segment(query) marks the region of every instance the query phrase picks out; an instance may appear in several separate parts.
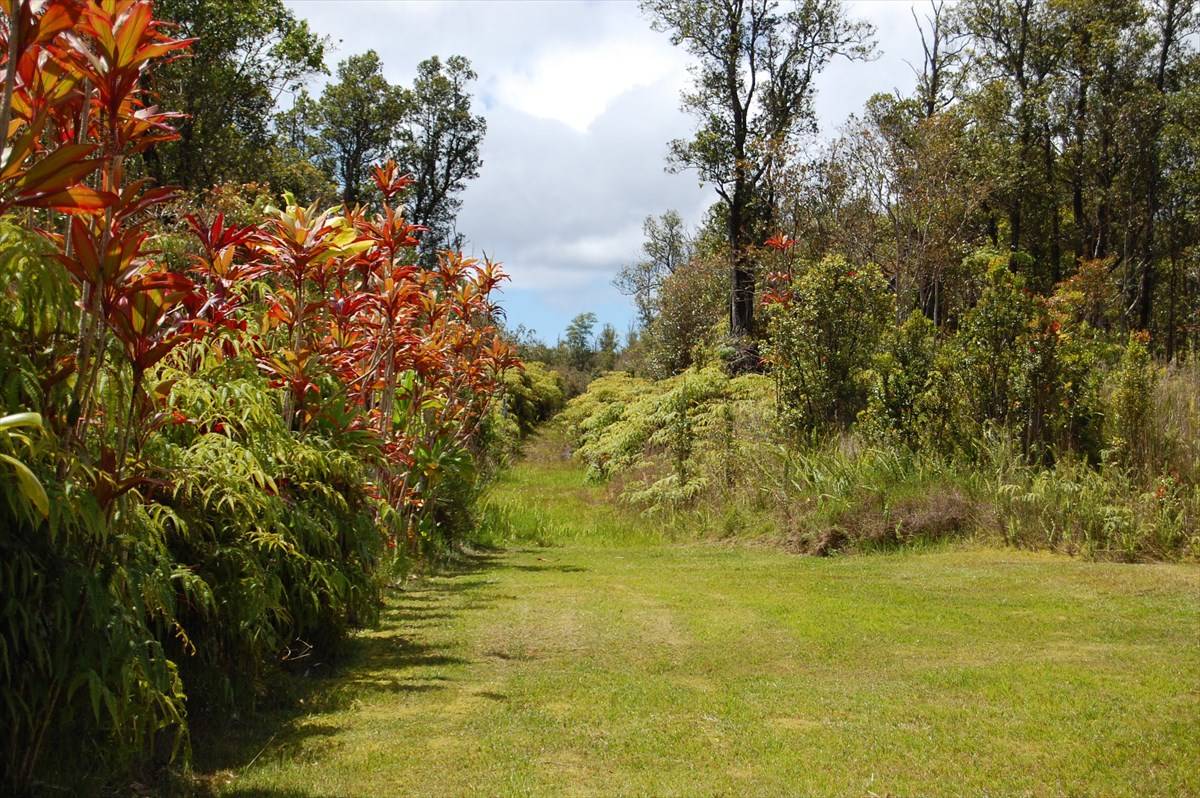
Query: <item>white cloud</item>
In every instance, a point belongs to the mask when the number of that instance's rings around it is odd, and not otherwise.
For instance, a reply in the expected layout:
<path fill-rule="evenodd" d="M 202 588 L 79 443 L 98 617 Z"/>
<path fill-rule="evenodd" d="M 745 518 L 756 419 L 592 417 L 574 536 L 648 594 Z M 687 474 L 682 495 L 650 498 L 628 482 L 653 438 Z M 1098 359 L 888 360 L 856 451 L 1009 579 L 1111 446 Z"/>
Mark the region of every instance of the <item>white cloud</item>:
<path fill-rule="evenodd" d="M 503 72 L 497 80 L 497 94 L 499 101 L 538 118 L 557 120 L 582 133 L 620 96 L 633 89 L 667 81 L 672 88 L 680 87 L 686 78 L 686 61 L 677 51 L 663 48 L 661 42 L 644 37 L 604 39 L 582 48 L 554 48 L 539 54 L 530 66 Z"/>

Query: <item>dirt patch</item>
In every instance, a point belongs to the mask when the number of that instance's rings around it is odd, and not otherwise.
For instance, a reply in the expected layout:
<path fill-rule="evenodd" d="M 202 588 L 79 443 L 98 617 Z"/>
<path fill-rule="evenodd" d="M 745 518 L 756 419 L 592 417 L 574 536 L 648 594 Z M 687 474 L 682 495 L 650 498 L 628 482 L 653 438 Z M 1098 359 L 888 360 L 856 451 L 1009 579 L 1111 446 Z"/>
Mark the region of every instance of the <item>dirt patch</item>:
<path fill-rule="evenodd" d="M 964 534 L 974 526 L 977 506 L 956 488 L 938 486 L 918 496 L 904 497 L 889 505 L 878 495 L 863 499 L 838 515 L 832 523 L 806 536 L 794 537 L 788 541 L 792 549 L 819 556 L 826 556 L 842 550 L 858 548 L 891 548 L 915 542 L 929 542 L 950 539 Z"/>

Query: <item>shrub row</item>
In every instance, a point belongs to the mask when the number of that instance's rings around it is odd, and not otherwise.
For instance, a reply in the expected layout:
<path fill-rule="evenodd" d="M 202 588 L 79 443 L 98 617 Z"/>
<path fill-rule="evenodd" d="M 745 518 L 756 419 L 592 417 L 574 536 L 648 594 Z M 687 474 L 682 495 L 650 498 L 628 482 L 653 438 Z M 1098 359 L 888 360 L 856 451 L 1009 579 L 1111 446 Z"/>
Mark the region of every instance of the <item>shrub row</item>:
<path fill-rule="evenodd" d="M 44 788 L 94 794 L 113 775 L 187 756 L 189 713 L 251 706 L 276 668 L 330 658 L 349 628 L 373 622 L 384 582 L 415 559 L 453 544 L 470 523 L 472 503 L 507 430 L 500 409 L 507 379 L 519 433 L 559 402 L 537 369 L 513 376 L 518 363 L 499 332 L 493 291 L 504 277 L 498 267 L 445 252 L 432 269 L 413 266 L 418 230 L 400 212 L 407 179 L 390 162 L 374 170 L 371 207 L 325 209 L 226 196 L 197 202 L 134 177 L 139 153 L 173 135 L 171 113 L 154 108 L 146 73 L 189 46 L 155 18 L 149 0 L 16 2 L 21 25 L 4 26 L 6 82 L 13 98 L 0 123 L 8 135 L 0 192 L 0 696 L 0 792 L 17 795 Z"/>

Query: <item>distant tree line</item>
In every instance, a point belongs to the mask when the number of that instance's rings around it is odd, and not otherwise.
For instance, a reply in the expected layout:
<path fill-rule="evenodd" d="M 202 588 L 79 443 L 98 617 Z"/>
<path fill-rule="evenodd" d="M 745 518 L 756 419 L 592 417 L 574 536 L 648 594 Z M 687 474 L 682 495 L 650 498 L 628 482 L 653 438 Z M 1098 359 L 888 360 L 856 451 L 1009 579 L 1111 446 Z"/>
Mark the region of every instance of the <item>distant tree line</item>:
<path fill-rule="evenodd" d="M 637 333 L 630 333 L 624 346 L 615 327 L 610 323 L 603 324 L 597 333 L 598 317 L 594 312 L 584 312 L 575 316 L 553 344 L 548 344 L 539 337 L 536 331 L 520 325 L 509 331 L 508 337 L 514 344 L 521 359 L 526 362 L 538 362 L 546 364 L 562 378 L 566 392 L 570 395 L 581 393 L 593 378 L 605 372 L 624 367 L 623 356 L 637 341 Z"/>

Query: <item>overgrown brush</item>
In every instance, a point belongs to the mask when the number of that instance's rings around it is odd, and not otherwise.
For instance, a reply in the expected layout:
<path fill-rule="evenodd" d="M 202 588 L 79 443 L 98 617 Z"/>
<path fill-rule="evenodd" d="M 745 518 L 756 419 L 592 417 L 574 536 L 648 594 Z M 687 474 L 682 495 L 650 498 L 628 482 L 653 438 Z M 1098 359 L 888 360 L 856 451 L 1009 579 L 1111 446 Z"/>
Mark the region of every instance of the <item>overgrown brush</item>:
<path fill-rule="evenodd" d="M 1194 366 L 1154 364 L 1142 335 L 1133 335 L 1123 350 L 1106 341 L 1076 315 L 1062 293 L 1045 302 L 1020 291 L 1019 282 L 994 263 L 977 305 L 966 312 L 961 331 L 949 335 L 921 316 L 912 316 L 855 358 L 853 368 L 821 372 L 837 355 L 799 356 L 778 394 L 764 376 L 731 379 L 716 367 L 696 368 L 657 383 L 619 374 L 606 375 L 559 416 L 591 478 L 611 481 L 620 497 L 648 510 L 692 511 L 727 531 L 760 526 L 749 519 L 771 514 L 781 537 L 798 549 L 818 554 L 972 535 L 1112 559 L 1163 559 L 1200 556 L 1200 491 L 1196 471 L 1198 418 Z M 822 401 L 787 411 L 815 375 L 866 391 L 866 407 L 853 425 L 838 422 L 836 391 L 821 389 Z M 778 309 L 773 334 L 821 339 L 821 319 L 792 314 L 787 328 L 778 326 L 787 304 Z M 774 346 L 772 358 L 787 360 L 790 349 Z"/>

